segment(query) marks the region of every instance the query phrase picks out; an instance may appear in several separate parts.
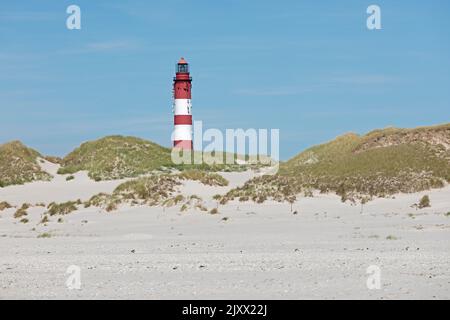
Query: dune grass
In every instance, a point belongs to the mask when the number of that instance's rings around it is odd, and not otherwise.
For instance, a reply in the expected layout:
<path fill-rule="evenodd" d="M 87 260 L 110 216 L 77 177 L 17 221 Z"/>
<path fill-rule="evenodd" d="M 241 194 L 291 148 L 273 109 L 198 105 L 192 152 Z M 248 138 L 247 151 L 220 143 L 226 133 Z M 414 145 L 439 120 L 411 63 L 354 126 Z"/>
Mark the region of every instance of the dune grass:
<path fill-rule="evenodd" d="M 120 185 L 114 190 L 113 195 L 114 197 L 118 197 L 124 199 L 141 200 L 149 204 L 160 204 L 162 200 L 166 199 L 175 192 L 175 187 L 181 184 L 175 176 L 167 174 L 159 174 L 140 178 L 126 182 Z"/>
<path fill-rule="evenodd" d="M 46 215 L 45 213 L 41 219 L 40 224 L 45 224 L 49 222 L 50 222 L 50 221 L 47 214 Z"/>
<path fill-rule="evenodd" d="M 28 206 L 24 204 L 21 208 L 17 209 L 15 213 L 14 214 L 14 218 L 19 219 L 17 218 L 21 218 L 28 215 L 27 210 L 29 208 Z"/>
<path fill-rule="evenodd" d="M 203 184 L 211 186 L 227 186 L 229 182 L 224 178 L 220 175 L 216 173 L 210 173 L 203 171 L 202 171 L 195 169 L 189 169 L 191 170 L 186 170 L 181 172 L 176 176 L 184 180 L 192 180 L 201 182 Z"/>
<path fill-rule="evenodd" d="M 430 199 L 428 195 L 424 195 L 420 200 L 418 204 L 418 208 L 421 209 L 429 207 L 431 207 L 431 203 Z"/>
<path fill-rule="evenodd" d="M 51 233 L 45 232 L 40 234 L 36 237 L 39 238 L 50 238 L 53 236 L 50 234 Z"/>
<path fill-rule="evenodd" d="M 233 155 L 231 156 L 235 162 L 231 164 L 209 164 L 207 155 L 200 152 L 189 152 L 187 158 L 191 162 L 187 164 L 177 164 L 173 162 L 171 156 L 172 150 L 149 141 L 134 137 L 116 136 L 108 136 L 101 139 L 84 143 L 61 160 L 57 160 L 61 163 L 61 167 L 58 172 L 60 174 L 72 174 L 81 170 L 87 170 L 90 177 L 96 181 L 135 177 L 150 173 L 156 170 L 163 171 L 168 169 L 170 170 L 189 171 L 191 175 L 193 170 L 207 172 L 217 172 L 222 171 L 226 172 L 241 171 L 258 168 L 265 166 L 262 162 L 257 162 L 245 164 L 238 164 L 237 160 L 248 161 L 248 157 Z M 202 155 L 205 157 L 203 163 L 199 164 L 194 164 L 194 158 Z M 221 158 L 223 163 L 228 154 L 221 152 L 216 155 Z M 180 157 L 185 153 L 181 152 Z"/>
<path fill-rule="evenodd" d="M 91 207 L 91 206 L 104 208 L 107 212 L 115 210 L 122 203 L 128 203 L 132 205 L 148 205 L 152 206 L 161 205 L 168 205 L 168 200 L 172 198 L 175 191 L 175 187 L 181 184 L 177 178 L 171 174 L 155 174 L 131 180 L 121 184 L 114 190 L 112 194 L 108 194 L 102 193 L 95 195 L 83 204 L 85 208 Z M 177 203 L 182 200 L 177 198 L 172 199 L 173 203 Z"/>
<path fill-rule="evenodd" d="M 386 240 L 398 240 L 398 238 L 396 236 L 392 235 L 388 235 L 386 238 Z"/>
<path fill-rule="evenodd" d="M 116 187 L 112 194 L 100 193 L 91 197 L 88 201 L 84 202 L 84 207 L 88 208 L 92 206 L 97 207 L 104 208 L 107 212 L 116 210 L 120 204 L 126 203 L 132 205 L 141 205 L 169 207 L 179 205 L 181 206 L 181 212 L 191 208 L 198 209 L 202 211 L 208 211 L 203 205 L 203 200 L 199 197 L 195 195 L 185 196 L 180 194 L 176 187 L 181 186 L 181 181 L 188 179 L 197 181 L 207 185 L 225 185 L 229 182 L 217 174 L 200 172 L 186 171 L 179 173 L 155 173 L 151 175 L 138 178 L 125 182 Z"/>
<path fill-rule="evenodd" d="M 44 156 L 43 158 L 48 161 L 55 164 L 61 164 L 62 160 L 62 158 L 54 156 Z"/>
<path fill-rule="evenodd" d="M 428 127 L 413 129 L 399 129 L 391 128 L 383 130 L 376 130 L 363 136 L 348 134 L 341 136 L 330 142 L 310 148 L 291 159 L 285 163 L 281 163 L 279 173 L 274 176 L 260 177 L 250 180 L 242 187 L 234 189 L 223 197 L 223 202 L 236 198 L 243 200 L 263 201 L 270 198 L 275 200 L 282 201 L 303 191 L 316 189 L 324 193 L 331 192 L 338 194 L 345 201 L 352 201 L 376 197 L 383 197 L 399 193 L 409 193 L 443 187 L 450 179 L 450 124 L 433 127 Z"/>
<path fill-rule="evenodd" d="M 11 185 L 18 185 L 39 180 L 49 180 L 52 178 L 50 174 L 42 170 L 37 160 L 41 155 L 36 151 L 23 145 L 20 141 L 14 141 L 0 145 L 0 187 L 5 187 Z"/>
<path fill-rule="evenodd" d="M 403 192 L 415 192 L 444 186 L 445 182 L 450 181 L 450 154 L 448 149 L 444 151 L 443 144 L 450 139 L 450 126 L 440 126 L 436 130 L 428 128 L 420 130 L 408 130 L 394 129 L 380 130 L 361 137 L 354 134 L 348 134 L 326 144 L 311 148 L 295 157 L 280 167 L 280 175 L 292 177 L 304 187 L 311 187 L 325 192 L 333 191 L 345 198 L 347 194 L 355 193 L 382 196 Z M 441 143 L 431 144 L 430 141 L 437 141 L 429 137 L 434 136 L 441 138 Z"/>
<path fill-rule="evenodd" d="M 51 216 L 58 215 L 65 215 L 77 210 L 77 206 L 81 204 L 81 203 L 80 199 L 76 201 L 70 201 L 62 203 L 54 203 L 49 204 L 47 213 Z"/>
<path fill-rule="evenodd" d="M 3 210 L 12 208 L 12 207 L 8 202 L 4 201 L 3 201 L 1 202 L 0 203 L 0 211 L 4 211 Z"/>
<path fill-rule="evenodd" d="M 170 165 L 170 150 L 149 141 L 133 137 L 115 136 L 109 136 L 98 140 L 84 143 L 78 148 L 62 159 L 59 174 L 72 174 L 81 170 L 87 170 L 91 178 L 95 180 L 107 180 L 118 179 L 126 177 L 135 177 L 142 174 L 148 173 L 163 166 Z"/>

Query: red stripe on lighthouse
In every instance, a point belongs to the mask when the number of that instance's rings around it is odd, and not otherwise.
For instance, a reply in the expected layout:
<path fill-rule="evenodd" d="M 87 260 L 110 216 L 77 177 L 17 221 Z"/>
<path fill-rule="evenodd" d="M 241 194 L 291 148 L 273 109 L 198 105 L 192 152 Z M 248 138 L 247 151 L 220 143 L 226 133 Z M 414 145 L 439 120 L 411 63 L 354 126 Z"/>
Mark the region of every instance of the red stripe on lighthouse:
<path fill-rule="evenodd" d="M 174 93 L 175 99 L 191 99 L 191 86 L 189 82 L 185 81 L 177 81 L 174 86 Z"/>
<path fill-rule="evenodd" d="M 190 115 L 175 115 L 174 118 L 174 124 L 177 125 L 192 125 L 192 116 Z"/>

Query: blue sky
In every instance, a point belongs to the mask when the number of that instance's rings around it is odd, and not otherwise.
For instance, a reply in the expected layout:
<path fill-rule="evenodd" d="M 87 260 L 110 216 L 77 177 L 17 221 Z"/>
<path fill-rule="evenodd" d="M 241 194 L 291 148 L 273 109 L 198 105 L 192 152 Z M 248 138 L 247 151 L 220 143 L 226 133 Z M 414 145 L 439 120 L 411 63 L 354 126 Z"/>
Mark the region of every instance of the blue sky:
<path fill-rule="evenodd" d="M 330 140 L 336 136 L 350 131 L 360 133 L 389 126 L 410 127 L 450 122 L 450 1 L 265 1 L 261 0 L 137 1 L 50 1 L 21 1 L 0 2 L 0 143 L 17 138 L 45 154 L 64 155 L 82 142 L 111 134 L 136 135 L 169 147 L 172 127 L 171 88 L 175 62 L 183 55 L 190 63 L 193 82 L 194 120 L 203 120 L 205 128 L 280 128 L 280 157 L 285 160 L 312 145 Z M 369 31 L 366 27 L 366 9 L 371 3 L 381 6 L 382 30 Z M 71 4 L 80 5 L 82 14 L 82 30 L 66 29 L 66 8 Z"/>

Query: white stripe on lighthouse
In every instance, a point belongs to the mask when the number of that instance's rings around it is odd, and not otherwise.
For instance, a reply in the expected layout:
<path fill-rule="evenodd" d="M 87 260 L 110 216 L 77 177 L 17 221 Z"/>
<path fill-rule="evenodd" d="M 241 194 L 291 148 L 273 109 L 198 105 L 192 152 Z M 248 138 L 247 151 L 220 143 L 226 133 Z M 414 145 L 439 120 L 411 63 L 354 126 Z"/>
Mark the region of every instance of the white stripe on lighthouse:
<path fill-rule="evenodd" d="M 191 99 L 175 99 L 174 102 L 174 114 L 177 115 L 191 115 L 192 113 L 192 108 Z"/>
<path fill-rule="evenodd" d="M 192 140 L 192 125 L 175 125 L 174 131 L 172 137 L 172 141 L 187 140 Z"/>

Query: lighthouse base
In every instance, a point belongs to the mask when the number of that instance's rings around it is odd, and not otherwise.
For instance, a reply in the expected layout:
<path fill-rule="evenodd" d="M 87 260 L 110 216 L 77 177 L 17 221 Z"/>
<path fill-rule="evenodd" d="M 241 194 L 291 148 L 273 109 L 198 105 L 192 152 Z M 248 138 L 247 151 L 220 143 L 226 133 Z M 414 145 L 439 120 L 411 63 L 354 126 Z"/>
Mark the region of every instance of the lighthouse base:
<path fill-rule="evenodd" d="M 192 150 L 193 148 L 193 144 L 192 140 L 176 140 L 178 141 L 174 141 L 174 148 L 184 150 Z"/>

